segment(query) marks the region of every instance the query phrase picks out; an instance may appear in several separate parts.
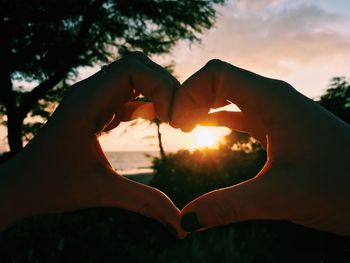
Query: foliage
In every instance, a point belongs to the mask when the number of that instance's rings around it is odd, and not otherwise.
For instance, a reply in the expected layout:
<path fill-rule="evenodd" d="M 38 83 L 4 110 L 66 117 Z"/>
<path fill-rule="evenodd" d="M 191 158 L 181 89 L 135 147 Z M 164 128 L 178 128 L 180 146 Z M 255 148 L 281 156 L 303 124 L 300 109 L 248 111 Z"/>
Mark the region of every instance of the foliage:
<path fill-rule="evenodd" d="M 41 99 L 34 105 L 32 109 L 27 116 L 28 118 L 24 122 L 22 126 L 22 141 L 29 141 L 35 136 L 45 123 L 61 100 L 65 91 L 66 91 L 69 86 L 67 82 L 62 82 L 55 87 L 47 92 L 45 99 Z M 3 119 L 6 114 L 5 107 L 0 104 L 0 125 L 7 125 L 7 121 Z M 18 101 L 21 97 L 22 96 L 17 96 Z M 22 93 L 22 91 L 18 91 L 18 93 Z M 21 102 L 17 102 L 18 105 Z"/>
<path fill-rule="evenodd" d="M 255 153 L 262 150 L 262 147 L 260 143 L 254 138 L 249 135 L 249 133 L 240 132 L 238 131 L 232 130 L 229 134 L 224 137 L 223 141 L 220 146 L 220 150 L 229 150 L 242 151 L 246 153 Z"/>
<path fill-rule="evenodd" d="M 10 148 L 15 152 L 19 151 L 22 145 L 21 136 L 22 124 L 28 113 L 32 116 L 40 116 L 39 122 L 45 121 L 52 108 L 51 103 L 59 101 L 67 82 L 76 79 L 79 67 L 93 66 L 109 62 L 133 50 L 140 50 L 149 55 L 167 53 L 180 40 L 199 41 L 202 32 L 212 27 L 216 18 L 215 4 L 222 4 L 225 0 L 192 1 L 118 0 L 52 0 L 48 1 L 38 0 L 5 0 L 0 2 L 0 33 L 2 37 L 0 44 L 0 55 L 2 66 L 0 70 L 0 115 L 6 114 L 8 119 Z M 39 125 L 33 123 L 23 128 L 23 133 L 35 133 Z M 35 88 L 23 88 L 22 83 L 31 84 Z"/>
<path fill-rule="evenodd" d="M 10 61 L 10 67 L 14 80 L 43 81 L 56 72 L 61 66 L 65 66 L 68 59 L 73 70 L 77 66 L 91 66 L 98 62 L 106 62 L 115 58 L 116 50 L 119 54 L 128 50 L 139 49 L 150 54 L 158 54 L 166 52 L 180 39 L 197 40 L 203 29 L 209 28 L 213 25 L 215 18 L 215 11 L 212 4 L 224 2 L 219 0 L 209 1 L 168 1 L 132 0 L 124 1 L 104 0 L 106 1 L 96 0 L 83 1 L 79 0 L 59 1 L 55 0 L 47 1 L 1 1 L 5 24 L 11 31 L 7 37 L 11 48 Z"/>
<path fill-rule="evenodd" d="M 154 175 L 153 179 L 150 184 L 166 193 L 180 208 L 193 199 L 198 196 L 212 190 L 232 185 L 244 181 L 253 177 L 259 172 L 266 161 L 266 153 L 262 150 L 247 153 L 243 151 L 233 151 L 227 148 L 211 149 L 208 148 L 203 150 L 196 150 L 192 153 L 187 150 L 183 150 L 176 153 L 172 153 L 168 154 L 166 159 L 159 158 L 155 158 L 153 163 Z"/>
<path fill-rule="evenodd" d="M 266 161 L 266 153 L 258 142 L 247 133 L 240 132 L 232 130 L 222 141 L 217 148 L 210 148 L 198 149 L 192 152 L 185 150 L 181 150 L 175 153 L 167 153 L 166 158 L 162 157 L 153 159 L 153 165 L 154 175 L 150 185 L 162 190 L 174 201 L 177 206 L 181 208 L 190 201 L 199 196 L 212 190 L 240 183 L 254 177 L 262 168 Z"/>
<path fill-rule="evenodd" d="M 322 106 L 337 116 L 344 121 L 350 124 L 350 84 L 346 77 L 333 77 L 326 92 L 319 100 L 320 105 Z"/>
<path fill-rule="evenodd" d="M 93 208 L 65 214 L 41 216 L 27 219 L 2 233 L 0 240 L 0 259 L 2 263 L 23 262 L 29 263 L 54 262 L 133 262 L 170 262 L 238 262 L 242 263 L 267 262 L 349 262 L 350 257 L 346 252 L 344 245 L 346 240 L 332 235 L 319 232 L 285 222 L 261 221 L 239 223 L 229 226 L 217 228 L 196 233 L 181 241 L 176 239 L 160 224 L 154 221 L 126 211 L 110 208 Z"/>

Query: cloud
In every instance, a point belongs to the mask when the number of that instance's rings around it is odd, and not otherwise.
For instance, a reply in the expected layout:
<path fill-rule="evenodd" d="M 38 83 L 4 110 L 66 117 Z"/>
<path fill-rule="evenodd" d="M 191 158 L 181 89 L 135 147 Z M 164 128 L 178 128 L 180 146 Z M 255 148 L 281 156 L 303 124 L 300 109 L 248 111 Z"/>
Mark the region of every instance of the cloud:
<path fill-rule="evenodd" d="M 278 3 L 282 1 L 278 0 L 237 0 L 237 5 L 242 9 L 249 10 L 253 10 L 255 11 L 263 9 L 272 5 L 276 5 Z"/>
<path fill-rule="evenodd" d="M 265 75 L 286 79 L 293 75 L 300 77 L 300 72 L 314 70 L 313 75 L 322 64 L 323 72 L 328 70 L 329 74 L 336 74 L 333 69 L 342 64 L 350 63 L 350 35 L 342 27 L 346 19 L 340 15 L 333 13 L 314 5 L 300 3 L 299 5 L 289 6 L 282 6 L 257 12 L 246 12 L 239 10 L 232 1 L 228 6 L 220 10 L 221 14 L 215 29 L 210 30 L 207 35 L 203 37 L 203 44 L 194 46 L 189 50 L 184 43 L 177 48 L 173 54 L 177 64 L 176 71 L 180 76 L 188 76 L 212 58 L 219 58 L 234 64 Z M 331 78 L 331 75 L 324 78 Z"/>
<path fill-rule="evenodd" d="M 349 54 L 350 49 L 349 40 L 349 36 L 344 36 L 331 28 L 340 18 L 317 7 L 311 6 L 300 6 L 296 8 L 285 10 L 275 13 L 269 12 L 259 15 L 250 15 L 246 16 L 232 15 L 225 20 L 222 28 L 216 32 L 217 37 L 227 36 L 223 40 L 225 50 L 229 50 L 246 59 L 251 58 L 266 60 L 268 58 L 276 62 L 286 60 L 297 62 L 309 62 L 331 53 L 333 55 L 338 54 L 343 55 L 343 53 Z"/>
<path fill-rule="evenodd" d="M 337 22 L 340 18 L 317 7 L 311 6 L 300 6 L 296 8 L 281 11 L 276 13 L 272 12 L 267 12 L 260 15 L 251 15 L 245 16 L 233 15 L 227 18 L 222 29 L 216 32 L 217 36 L 229 36 L 222 40 L 224 50 L 233 52 L 237 58 L 245 63 L 249 61 L 262 64 L 261 66 L 267 65 L 276 67 L 280 67 L 283 62 L 304 63 L 314 62 L 331 54 L 332 58 L 345 56 L 350 54 L 349 36 L 345 36 L 332 29 L 332 25 Z"/>

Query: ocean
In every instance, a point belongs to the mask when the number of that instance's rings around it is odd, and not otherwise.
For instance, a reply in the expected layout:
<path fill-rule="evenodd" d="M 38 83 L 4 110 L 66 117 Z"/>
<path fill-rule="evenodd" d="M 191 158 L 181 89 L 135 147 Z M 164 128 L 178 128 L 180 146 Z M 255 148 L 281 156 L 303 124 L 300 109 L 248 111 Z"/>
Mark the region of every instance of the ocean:
<path fill-rule="evenodd" d="M 139 151 L 135 152 L 104 152 L 107 158 L 111 164 L 119 174 L 124 175 L 149 174 L 153 172 L 152 167 L 151 169 L 152 163 L 152 159 L 155 157 L 159 157 L 159 152 L 150 152 Z"/>

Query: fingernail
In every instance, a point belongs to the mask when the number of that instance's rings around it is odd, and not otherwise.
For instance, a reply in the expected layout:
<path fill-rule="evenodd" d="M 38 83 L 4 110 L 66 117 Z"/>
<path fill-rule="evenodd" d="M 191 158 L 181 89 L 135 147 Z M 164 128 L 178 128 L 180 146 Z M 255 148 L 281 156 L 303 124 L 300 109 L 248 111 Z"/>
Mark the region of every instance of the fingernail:
<path fill-rule="evenodd" d="M 181 225 L 184 230 L 188 232 L 194 232 L 199 229 L 203 227 L 199 224 L 197 216 L 195 213 L 187 213 L 189 214 L 185 214 L 181 219 Z"/>
<path fill-rule="evenodd" d="M 177 231 L 172 225 L 168 224 L 165 226 L 168 231 L 169 231 L 171 235 L 177 238 L 178 238 L 178 237 Z"/>

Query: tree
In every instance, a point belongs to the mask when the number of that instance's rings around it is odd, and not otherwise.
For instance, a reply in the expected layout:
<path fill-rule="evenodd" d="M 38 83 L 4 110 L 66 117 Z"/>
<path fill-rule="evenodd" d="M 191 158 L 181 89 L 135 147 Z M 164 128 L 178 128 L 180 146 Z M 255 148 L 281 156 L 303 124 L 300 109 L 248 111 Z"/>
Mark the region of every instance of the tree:
<path fill-rule="evenodd" d="M 28 116 L 41 116 L 44 120 L 51 113 L 50 105 L 60 99 L 64 90 L 69 82 L 77 77 L 79 67 L 96 65 L 109 62 L 128 51 L 139 49 L 149 55 L 167 53 L 179 40 L 184 39 L 191 42 L 200 40 L 200 35 L 203 31 L 213 26 L 216 17 L 215 4 L 222 4 L 225 0 L 187 1 L 130 0 L 44 0 L 1 0 L 0 5 L 0 114 L 7 116 L 8 141 L 11 153 L 15 154 L 22 149 L 22 134 L 37 127 L 32 124 L 23 127 L 24 119 Z M 21 83 L 31 84 L 32 88 L 21 87 Z"/>
<path fill-rule="evenodd" d="M 253 153 L 258 152 L 262 150 L 262 146 L 261 146 L 259 141 L 258 141 L 252 137 L 251 137 L 249 133 L 241 132 L 235 130 L 231 130 L 231 132 L 227 135 L 224 138 L 220 145 L 220 149 L 225 150 L 244 151 L 242 152 L 249 153 Z"/>
<path fill-rule="evenodd" d="M 321 106 L 322 106 L 331 112 L 344 121 L 350 124 L 350 84 L 346 77 L 333 77 L 330 82 L 329 87 L 324 95 L 320 98 L 319 102 Z"/>
<path fill-rule="evenodd" d="M 163 146 L 162 137 L 160 130 L 161 121 L 157 118 L 153 119 L 148 121 L 151 125 L 154 124 L 156 125 L 157 131 L 157 136 L 159 151 L 160 156 L 163 161 L 166 157 L 165 151 Z M 144 96 L 136 98 L 137 101 L 146 102 L 151 102 L 151 99 L 146 97 L 142 97 Z M 150 138 L 155 138 L 152 136 L 146 136 L 145 138 L 149 139 Z M 135 125 L 136 122 L 135 121 L 130 124 L 131 126 Z M 166 66 L 165 68 L 167 68 Z"/>
<path fill-rule="evenodd" d="M 156 125 L 157 129 L 157 134 L 158 144 L 160 155 L 161 158 L 164 159 L 166 158 L 166 156 L 162 141 L 162 135 L 160 131 L 160 125 L 161 123 L 159 119 L 155 119 L 154 121 L 153 119 L 153 123 Z"/>

